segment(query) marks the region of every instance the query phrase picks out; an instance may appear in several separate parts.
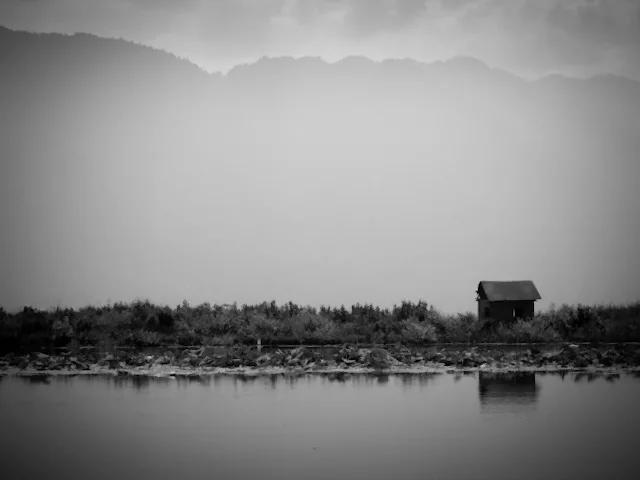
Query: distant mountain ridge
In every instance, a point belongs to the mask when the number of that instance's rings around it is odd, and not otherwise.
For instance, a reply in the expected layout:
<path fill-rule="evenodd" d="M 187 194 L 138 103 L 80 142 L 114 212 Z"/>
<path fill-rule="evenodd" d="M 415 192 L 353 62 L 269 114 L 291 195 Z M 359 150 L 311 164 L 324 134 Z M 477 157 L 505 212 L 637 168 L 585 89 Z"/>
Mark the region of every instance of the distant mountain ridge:
<path fill-rule="evenodd" d="M 35 33 L 13 30 L 0 25 L 0 51 L 4 62 L 12 56 L 11 51 L 18 43 L 20 48 L 33 49 L 48 42 L 60 42 L 60 47 L 71 47 L 73 43 L 85 43 L 89 49 L 91 44 L 97 46 L 102 43 L 103 48 L 119 46 L 121 48 L 127 47 L 140 53 L 145 52 L 149 57 L 158 60 L 162 57 L 183 62 L 185 69 L 197 70 L 217 79 L 221 77 L 235 77 L 243 70 L 269 65 L 275 68 L 311 68 L 330 67 L 351 73 L 361 69 L 363 73 L 370 73 L 374 70 L 406 71 L 411 73 L 446 68 L 459 73 L 476 73 L 488 70 L 501 75 L 507 75 L 524 81 L 535 82 L 544 79 L 559 79 L 580 80 L 575 78 L 557 74 L 545 75 L 536 80 L 527 80 L 503 68 L 491 67 L 480 59 L 469 56 L 455 56 L 445 61 L 424 62 L 408 58 L 394 58 L 377 61 L 358 55 L 349 56 L 334 62 L 325 61 L 319 57 L 307 56 L 295 58 L 288 56 L 264 56 L 257 58 L 254 62 L 242 63 L 233 67 L 225 74 L 218 72 L 207 72 L 187 58 L 183 58 L 164 50 L 122 39 L 103 37 L 85 33 L 76 33 L 71 35 L 54 33 Z M 640 82 L 627 77 L 610 74 L 589 76 L 589 80 L 598 80 L 611 79 L 623 83 L 640 85 Z M 68 51 L 70 55 L 81 53 L 77 49 Z"/>
<path fill-rule="evenodd" d="M 577 304 L 568 292 L 578 277 L 621 286 L 606 301 L 625 302 L 640 281 L 637 238 L 640 233 L 636 179 L 640 177 L 640 83 L 623 77 L 601 76 L 584 80 L 554 75 L 531 81 L 466 57 L 428 64 L 406 59 L 376 62 L 357 56 L 329 64 L 317 58 L 267 58 L 233 68 L 225 75 L 208 73 L 187 60 L 140 44 L 88 35 L 33 34 L 0 29 L 0 267 L 0 305 L 55 304 L 59 297 L 72 304 L 85 293 L 127 301 L 128 292 L 172 305 L 186 298 L 178 285 L 199 285 L 195 298 L 253 303 L 269 298 L 293 299 L 300 303 L 386 303 L 387 297 L 424 298 L 453 312 L 469 295 L 439 281 L 448 271 L 455 271 L 461 285 L 477 285 L 478 277 L 531 278 L 554 298 Z M 601 289 L 590 287 L 588 304 L 600 301 Z M 28 292 L 45 292 L 43 298 L 28 297 Z M 248 288 L 260 293 L 246 298 Z"/>

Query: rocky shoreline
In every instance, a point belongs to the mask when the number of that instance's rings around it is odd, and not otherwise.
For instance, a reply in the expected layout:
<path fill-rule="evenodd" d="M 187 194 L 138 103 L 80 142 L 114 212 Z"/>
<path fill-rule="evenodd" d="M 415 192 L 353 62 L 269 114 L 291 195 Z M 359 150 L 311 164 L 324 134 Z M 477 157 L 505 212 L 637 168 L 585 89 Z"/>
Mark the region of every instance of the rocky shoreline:
<path fill-rule="evenodd" d="M 454 347 L 436 349 L 432 347 L 412 348 L 398 346 L 387 349 L 379 348 L 363 348 L 347 345 L 332 350 L 312 349 L 303 346 L 292 349 L 276 349 L 266 353 L 255 347 L 235 347 L 219 355 L 210 354 L 206 348 L 184 349 L 179 352 L 167 350 L 162 353 L 148 354 L 143 352 L 119 351 L 112 353 L 82 352 L 63 352 L 55 356 L 37 352 L 24 355 L 9 354 L 0 359 L 0 375 L 30 376 L 35 375 L 81 375 L 104 374 L 126 376 L 136 375 L 157 376 L 195 376 L 225 374 L 255 375 L 325 373 L 428 373 L 485 371 L 496 372 L 546 372 L 579 371 L 611 373 L 620 372 L 640 372 L 640 346 L 628 344 L 598 346 L 566 344 L 553 346 L 544 350 L 531 346 L 517 350 L 504 348 Z"/>

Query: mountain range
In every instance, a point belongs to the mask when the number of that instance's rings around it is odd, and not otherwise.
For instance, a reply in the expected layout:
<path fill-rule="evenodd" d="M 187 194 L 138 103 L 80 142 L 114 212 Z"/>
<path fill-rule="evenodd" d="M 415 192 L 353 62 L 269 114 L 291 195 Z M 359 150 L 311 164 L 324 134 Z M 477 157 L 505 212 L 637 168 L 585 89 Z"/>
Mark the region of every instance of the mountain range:
<path fill-rule="evenodd" d="M 207 73 L 185 59 L 135 43 L 83 34 L 67 35 L 19 32 L 0 27 L 0 210 L 3 232 L 0 268 L 11 273 L 0 280 L 0 305 L 21 305 L 37 294 L 45 306 L 67 298 L 69 303 L 128 298 L 131 292 L 172 303 L 188 296 L 204 301 L 213 297 L 250 302 L 274 298 L 320 304 L 425 297 L 450 310 L 473 305 L 473 290 L 479 279 L 535 279 L 546 301 L 627 301 L 640 285 L 639 217 L 640 82 L 606 75 L 585 79 L 551 76 L 530 81 L 466 56 L 429 64 L 406 59 L 377 62 L 358 56 L 330 64 L 318 58 L 266 58 L 233 68 L 225 75 Z"/>

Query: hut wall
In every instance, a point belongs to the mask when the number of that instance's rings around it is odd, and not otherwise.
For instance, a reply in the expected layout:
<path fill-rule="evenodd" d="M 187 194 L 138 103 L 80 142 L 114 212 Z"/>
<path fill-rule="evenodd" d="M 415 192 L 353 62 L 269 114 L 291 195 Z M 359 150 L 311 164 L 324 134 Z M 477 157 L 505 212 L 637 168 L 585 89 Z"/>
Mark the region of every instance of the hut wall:
<path fill-rule="evenodd" d="M 516 316 L 520 318 L 530 318 L 534 316 L 534 301 L 514 301 L 492 302 L 485 300 L 478 300 L 478 318 L 485 318 L 485 307 L 489 307 L 490 311 L 490 318 L 503 322 L 509 322 L 514 320 L 514 309 L 516 312 Z"/>

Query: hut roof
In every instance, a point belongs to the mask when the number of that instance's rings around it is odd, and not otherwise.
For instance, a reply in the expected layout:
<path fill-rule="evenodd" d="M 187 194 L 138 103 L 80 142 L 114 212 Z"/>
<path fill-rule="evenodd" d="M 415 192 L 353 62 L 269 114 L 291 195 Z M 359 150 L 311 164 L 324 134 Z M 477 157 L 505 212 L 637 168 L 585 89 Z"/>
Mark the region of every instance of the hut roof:
<path fill-rule="evenodd" d="M 542 299 L 536 287 L 532 281 L 526 281 L 483 281 L 479 282 L 477 293 L 481 299 L 492 301 L 532 301 Z"/>

